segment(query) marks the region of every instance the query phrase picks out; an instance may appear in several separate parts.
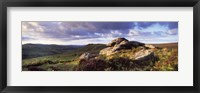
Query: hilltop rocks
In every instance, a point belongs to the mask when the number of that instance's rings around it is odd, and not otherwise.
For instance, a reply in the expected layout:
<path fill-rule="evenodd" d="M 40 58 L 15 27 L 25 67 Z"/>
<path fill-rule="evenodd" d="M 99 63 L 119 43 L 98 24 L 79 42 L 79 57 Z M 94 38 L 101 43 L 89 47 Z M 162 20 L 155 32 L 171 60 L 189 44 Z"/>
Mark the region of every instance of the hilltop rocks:
<path fill-rule="evenodd" d="M 79 58 L 81 61 L 82 59 L 89 60 L 91 58 L 93 58 L 97 56 L 97 55 L 89 53 L 90 52 L 86 52 L 82 54 Z"/>
<path fill-rule="evenodd" d="M 112 51 L 115 52 L 113 51 L 117 51 L 123 49 L 127 49 L 131 48 L 131 47 L 128 40 L 124 38 L 119 38 L 112 40 L 112 42 L 107 44 L 108 47 L 112 47 Z M 111 49 L 111 48 L 110 48 L 109 48 L 106 50 Z"/>
<path fill-rule="evenodd" d="M 123 38 L 119 38 L 112 40 L 110 44 L 109 42 L 107 45 L 109 47 L 113 47 L 113 49 L 114 51 L 122 49 L 129 49 L 133 47 L 136 47 L 145 45 L 146 44 L 135 41 L 128 41 L 127 39 Z"/>
<path fill-rule="evenodd" d="M 112 47 L 121 43 L 121 42 L 126 43 L 130 42 L 126 39 L 124 38 L 118 38 L 113 40 L 112 39 L 111 43 L 108 43 L 107 45 L 108 47 Z"/>
<path fill-rule="evenodd" d="M 108 55 L 106 56 L 114 54 L 116 52 L 114 52 L 112 47 L 108 47 L 103 49 L 98 53 L 101 55 Z"/>
<path fill-rule="evenodd" d="M 100 52 L 96 54 L 96 52 L 86 52 L 82 54 L 79 58 L 80 59 L 78 64 L 77 69 L 81 71 L 92 71 L 97 70 L 95 71 L 112 70 L 138 70 L 137 67 L 139 66 L 146 69 L 145 66 L 152 64 L 152 62 L 154 63 L 157 59 L 158 58 L 154 55 L 154 51 L 158 50 L 157 49 L 155 46 L 148 44 L 141 43 L 136 41 L 128 41 L 127 39 L 123 38 L 118 38 L 113 40 L 105 46 L 107 46 L 108 47 L 98 51 Z"/>
<path fill-rule="evenodd" d="M 130 49 L 135 48 L 139 49 L 138 51 L 133 54 L 131 58 L 133 58 L 136 60 L 134 61 L 141 62 L 142 62 L 150 60 L 154 60 L 155 56 L 154 55 L 153 49 L 157 48 L 156 47 L 152 45 L 148 44 L 141 43 L 136 41 L 128 41 L 127 39 L 123 38 L 118 38 L 113 40 L 112 41 L 112 42 L 107 44 L 108 47 L 101 50 L 99 54 L 101 55 L 105 55 L 107 56 L 112 55 L 123 49 Z M 141 47 L 139 48 L 136 47 Z"/>
<path fill-rule="evenodd" d="M 134 58 L 135 56 L 135 60 L 139 61 L 143 61 L 152 60 L 154 59 L 154 52 L 150 50 L 146 50 L 144 49 L 142 50 L 141 50 L 135 53 Z"/>
<path fill-rule="evenodd" d="M 145 47 L 152 49 L 157 48 L 154 46 L 149 44 L 145 44 Z"/>
<path fill-rule="evenodd" d="M 119 38 L 112 40 L 110 44 L 109 42 L 107 45 L 107 48 L 101 50 L 99 54 L 102 55 L 108 55 L 106 56 L 111 55 L 119 51 L 119 50 L 126 49 L 131 49 L 132 47 L 136 47 L 144 45 L 144 44 L 139 42 L 133 41 L 129 42 L 127 39 L 123 38 Z"/>
<path fill-rule="evenodd" d="M 136 52 L 130 56 L 130 58 L 134 58 L 134 60 L 139 61 L 144 61 L 153 60 L 154 58 L 154 51 L 153 53 L 154 48 L 156 48 L 155 46 L 148 44 L 141 43 L 136 41 L 128 41 L 127 39 L 123 38 L 116 38 L 106 45 L 108 47 L 103 49 L 99 52 L 99 56 L 100 55 L 103 55 L 108 56 L 112 55 L 116 53 L 119 53 L 119 51 L 124 49 L 126 50 L 135 48 L 136 50 L 137 48 L 137 52 Z M 98 54 L 94 55 L 96 54 L 92 54 L 90 53 L 86 52 L 82 54 L 79 58 L 80 60 L 84 59 L 85 60 L 89 60 L 93 58 L 94 60 L 98 55 Z"/>
<path fill-rule="evenodd" d="M 131 46 L 137 47 L 140 46 L 144 46 L 146 44 L 139 42 L 135 41 L 131 41 L 129 42 Z"/>

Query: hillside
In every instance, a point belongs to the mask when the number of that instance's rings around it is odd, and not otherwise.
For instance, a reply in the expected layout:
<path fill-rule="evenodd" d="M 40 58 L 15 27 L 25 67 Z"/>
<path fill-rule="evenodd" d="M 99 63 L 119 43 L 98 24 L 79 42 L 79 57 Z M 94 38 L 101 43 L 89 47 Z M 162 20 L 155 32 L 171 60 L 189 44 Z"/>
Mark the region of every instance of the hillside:
<path fill-rule="evenodd" d="M 168 48 L 177 48 L 178 47 L 178 43 L 169 43 L 165 44 L 151 44 L 154 45 L 156 47 L 163 48 L 167 47 Z"/>
<path fill-rule="evenodd" d="M 86 52 L 97 53 L 102 49 L 106 47 L 104 44 L 87 44 L 89 45 L 82 46 L 77 48 L 73 50 L 65 50 L 65 52 L 58 54 L 51 55 L 39 57 L 33 58 L 23 59 L 22 65 L 23 69 L 23 70 L 27 70 L 27 66 L 28 68 L 32 68 L 34 70 L 43 70 L 47 68 L 48 69 L 52 67 L 50 66 L 54 66 L 57 65 L 62 66 L 58 68 L 61 70 L 73 70 L 73 66 L 78 64 L 77 63 L 76 60 L 78 59 L 80 55 Z M 67 65 L 63 65 L 63 63 L 67 63 Z M 44 69 L 38 69 L 38 67 L 40 68 L 40 67 Z M 37 66 L 37 69 L 34 68 Z M 69 65 L 71 66 L 68 66 Z"/>
<path fill-rule="evenodd" d="M 22 59 L 25 59 L 38 57 L 52 55 L 64 53 L 72 51 L 79 48 L 83 47 L 84 46 L 69 45 L 53 45 L 37 44 L 26 44 L 22 45 Z"/>
<path fill-rule="evenodd" d="M 128 41 L 127 39 L 123 38 L 116 38 L 109 43 L 105 45 L 106 44 L 89 44 L 84 46 L 73 48 L 68 46 L 68 48 L 62 48 L 60 49 L 64 52 L 57 54 L 51 55 L 33 58 L 24 59 L 22 63 L 22 70 L 25 71 L 177 71 L 178 69 L 178 43 L 160 44 L 145 44 L 140 42 L 134 41 Z M 60 51 L 59 49 L 58 47 L 58 51 Z M 48 48 L 44 48 L 47 49 L 48 51 Z M 40 52 L 42 51 L 37 50 Z M 55 50 L 57 49 L 56 47 Z"/>

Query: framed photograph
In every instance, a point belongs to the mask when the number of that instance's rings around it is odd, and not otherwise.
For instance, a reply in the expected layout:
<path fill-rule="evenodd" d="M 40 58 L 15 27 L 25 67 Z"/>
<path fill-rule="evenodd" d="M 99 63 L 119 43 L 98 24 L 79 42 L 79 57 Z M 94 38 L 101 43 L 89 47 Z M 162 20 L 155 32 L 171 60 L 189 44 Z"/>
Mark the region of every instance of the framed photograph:
<path fill-rule="evenodd" d="M 0 87 L 2 93 L 29 93 L 36 92 L 40 93 L 44 92 L 61 93 L 67 92 L 71 93 L 94 92 L 107 92 L 149 93 L 149 91 L 163 93 L 169 92 L 176 93 L 199 93 L 199 74 L 199 70 L 200 66 L 199 61 L 199 27 L 200 5 L 199 0 L 175 0 L 171 1 L 161 0 L 103 0 L 99 1 L 95 0 L 49 0 L 45 1 L 37 0 L 7 0 L 1 2 L 1 18 L 0 46 L 1 52 Z"/>

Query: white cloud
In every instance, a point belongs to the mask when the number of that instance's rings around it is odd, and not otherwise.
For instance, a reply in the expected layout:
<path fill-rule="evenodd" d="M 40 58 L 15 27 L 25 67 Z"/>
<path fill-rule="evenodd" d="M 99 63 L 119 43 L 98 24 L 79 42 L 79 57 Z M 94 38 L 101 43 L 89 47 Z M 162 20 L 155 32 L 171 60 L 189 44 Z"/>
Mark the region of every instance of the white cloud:
<path fill-rule="evenodd" d="M 136 36 L 140 35 L 139 32 L 133 29 L 130 29 L 128 35 L 129 36 Z"/>
<path fill-rule="evenodd" d="M 178 29 L 176 27 L 175 29 L 171 29 L 166 32 L 167 34 L 172 35 L 176 35 L 178 33 Z"/>
<path fill-rule="evenodd" d="M 22 32 L 34 32 L 32 31 L 37 32 L 43 32 L 45 28 L 46 27 L 44 27 L 38 24 L 40 23 L 36 22 L 22 22 Z"/>
<path fill-rule="evenodd" d="M 122 33 L 117 30 L 111 30 L 111 34 L 114 35 L 122 35 Z"/>
<path fill-rule="evenodd" d="M 146 27 L 148 28 L 144 28 L 140 31 L 145 32 L 149 32 L 153 33 L 156 32 L 167 31 L 169 29 L 168 26 L 158 24 L 157 22 L 156 24 L 154 24 L 150 26 Z"/>

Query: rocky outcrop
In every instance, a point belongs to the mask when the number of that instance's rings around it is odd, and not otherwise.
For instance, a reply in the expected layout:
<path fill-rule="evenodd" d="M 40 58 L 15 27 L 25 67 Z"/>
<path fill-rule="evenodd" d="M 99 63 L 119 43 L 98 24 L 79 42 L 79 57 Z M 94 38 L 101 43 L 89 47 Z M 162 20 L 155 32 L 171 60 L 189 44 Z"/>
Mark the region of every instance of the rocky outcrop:
<path fill-rule="evenodd" d="M 112 47 L 108 47 L 103 49 L 98 53 L 101 55 L 106 55 L 106 56 L 114 54 L 116 52 L 114 52 Z"/>
<path fill-rule="evenodd" d="M 144 45 L 146 44 L 135 41 L 128 41 L 127 39 L 123 38 L 118 38 L 113 40 L 105 46 L 107 46 L 108 47 L 101 50 L 100 50 L 99 54 L 94 54 L 87 52 L 83 53 L 79 58 L 80 59 L 79 64 L 77 68 L 78 70 L 91 71 L 98 70 L 96 71 L 109 70 L 121 70 L 136 69 L 133 67 L 137 67 L 136 68 L 139 66 L 142 68 L 146 66 L 147 65 L 151 64 L 157 60 L 157 58 L 154 54 L 154 52 L 157 48 L 155 46 L 147 44 L 148 45 Z M 120 67 L 119 65 L 120 63 Z"/>
<path fill-rule="evenodd" d="M 148 48 L 152 49 L 157 48 L 153 45 L 149 44 L 145 44 L 145 47 Z"/>
<path fill-rule="evenodd" d="M 134 47 L 143 46 L 146 44 L 140 42 L 134 41 L 130 41 L 129 44 Z"/>
<path fill-rule="evenodd" d="M 132 46 L 131 47 L 128 41 L 123 41 L 118 44 L 115 44 L 113 47 L 113 51 L 117 51 L 123 49 L 130 49 Z"/>
<path fill-rule="evenodd" d="M 81 61 L 82 59 L 89 60 L 91 58 L 95 58 L 97 55 L 89 53 L 90 52 L 86 52 L 82 54 L 79 58 Z"/>
<path fill-rule="evenodd" d="M 154 60 L 154 52 L 152 50 L 148 50 L 142 49 L 144 50 L 141 50 L 135 53 L 134 58 L 135 56 L 135 60 L 140 61 Z"/>
<path fill-rule="evenodd" d="M 119 51 L 119 50 L 126 49 L 130 49 L 134 47 L 142 46 L 145 44 L 143 43 L 142 43 L 134 41 L 129 42 L 127 39 L 123 38 L 119 38 L 112 40 L 110 44 L 109 42 L 107 45 L 107 48 L 101 50 L 99 54 L 102 55 L 108 55 L 106 56 L 111 55 Z"/>
<path fill-rule="evenodd" d="M 130 42 L 127 40 L 128 39 L 123 38 L 118 38 L 111 41 L 111 42 L 107 44 L 108 47 L 112 47 L 121 43 L 121 42 L 126 43 Z"/>

